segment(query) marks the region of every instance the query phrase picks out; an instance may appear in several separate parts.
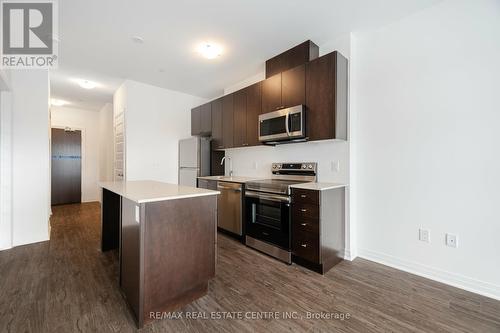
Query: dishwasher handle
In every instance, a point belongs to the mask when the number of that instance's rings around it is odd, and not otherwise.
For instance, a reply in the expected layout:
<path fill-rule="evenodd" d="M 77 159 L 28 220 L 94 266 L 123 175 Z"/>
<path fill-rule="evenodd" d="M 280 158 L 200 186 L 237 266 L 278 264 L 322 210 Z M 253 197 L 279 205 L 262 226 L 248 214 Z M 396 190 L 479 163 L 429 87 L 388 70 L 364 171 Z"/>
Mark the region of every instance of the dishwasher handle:
<path fill-rule="evenodd" d="M 230 187 L 222 186 L 218 184 L 217 189 L 220 190 L 228 190 L 236 192 L 240 192 L 242 191 L 241 187 Z"/>

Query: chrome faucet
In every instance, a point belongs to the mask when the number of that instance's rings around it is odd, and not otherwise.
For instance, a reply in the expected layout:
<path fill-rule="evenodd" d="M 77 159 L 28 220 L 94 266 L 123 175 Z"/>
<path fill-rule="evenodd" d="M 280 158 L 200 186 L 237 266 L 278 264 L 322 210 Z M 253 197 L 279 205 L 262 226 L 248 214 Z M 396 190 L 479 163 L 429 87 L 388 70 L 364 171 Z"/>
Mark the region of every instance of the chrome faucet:
<path fill-rule="evenodd" d="M 225 155 L 221 160 L 221 165 L 223 165 L 225 160 L 228 159 L 229 161 L 229 176 L 232 177 L 233 175 L 232 161 L 231 157 L 227 157 Z"/>

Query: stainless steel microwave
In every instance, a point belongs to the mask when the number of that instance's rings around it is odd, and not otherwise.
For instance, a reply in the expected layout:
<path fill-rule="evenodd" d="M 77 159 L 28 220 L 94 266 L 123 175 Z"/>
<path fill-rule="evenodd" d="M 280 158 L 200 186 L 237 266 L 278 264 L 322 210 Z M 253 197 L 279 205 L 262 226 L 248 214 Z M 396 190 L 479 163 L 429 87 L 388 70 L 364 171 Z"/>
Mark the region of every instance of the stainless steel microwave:
<path fill-rule="evenodd" d="M 259 115 L 259 141 L 263 142 L 288 140 L 305 138 L 306 134 L 305 127 L 305 109 L 303 105 L 300 105 Z"/>

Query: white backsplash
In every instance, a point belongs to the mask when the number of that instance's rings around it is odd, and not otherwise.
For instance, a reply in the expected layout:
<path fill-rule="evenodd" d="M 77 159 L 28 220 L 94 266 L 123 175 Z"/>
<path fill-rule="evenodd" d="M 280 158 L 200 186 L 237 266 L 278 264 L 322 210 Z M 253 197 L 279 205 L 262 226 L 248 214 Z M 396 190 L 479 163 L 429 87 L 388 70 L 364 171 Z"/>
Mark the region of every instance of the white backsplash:
<path fill-rule="evenodd" d="M 227 149 L 225 153 L 226 157 L 231 157 L 233 166 L 233 171 L 235 176 L 267 177 L 271 176 L 271 163 L 276 162 L 318 162 L 318 182 L 332 182 L 349 183 L 349 143 L 344 141 L 327 140 L 329 141 L 322 141 L 279 145 L 274 147 L 270 146 L 262 146 Z M 226 175 L 229 175 L 229 163 L 226 164 Z M 338 172 L 336 167 L 338 163 Z"/>

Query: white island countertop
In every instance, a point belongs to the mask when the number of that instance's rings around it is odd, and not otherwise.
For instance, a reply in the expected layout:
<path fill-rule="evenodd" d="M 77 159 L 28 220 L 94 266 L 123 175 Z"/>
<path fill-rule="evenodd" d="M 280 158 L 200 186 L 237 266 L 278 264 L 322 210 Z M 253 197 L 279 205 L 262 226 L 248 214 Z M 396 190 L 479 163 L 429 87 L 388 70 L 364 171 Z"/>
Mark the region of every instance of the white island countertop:
<path fill-rule="evenodd" d="M 144 203 L 179 199 L 220 194 L 220 192 L 216 191 L 172 184 L 148 180 L 142 181 L 121 181 L 99 182 L 99 186 L 137 203 Z"/>
<path fill-rule="evenodd" d="M 308 183 L 304 183 L 291 185 L 290 187 L 293 188 L 309 190 L 314 190 L 318 191 L 329 190 L 333 189 L 346 187 L 348 186 L 347 184 L 337 183 L 328 183 L 314 182 L 310 182 Z"/>

